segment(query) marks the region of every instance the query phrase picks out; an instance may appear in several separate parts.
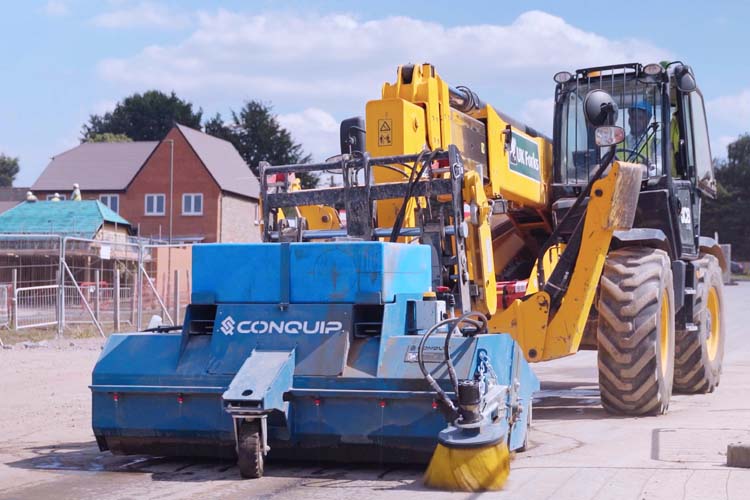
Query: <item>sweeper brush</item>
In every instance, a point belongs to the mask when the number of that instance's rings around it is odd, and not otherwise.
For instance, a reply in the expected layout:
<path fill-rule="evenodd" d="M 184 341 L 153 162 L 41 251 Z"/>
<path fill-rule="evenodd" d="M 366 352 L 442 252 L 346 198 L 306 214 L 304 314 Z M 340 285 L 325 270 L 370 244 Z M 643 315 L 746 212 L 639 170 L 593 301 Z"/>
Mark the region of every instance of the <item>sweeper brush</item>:
<path fill-rule="evenodd" d="M 510 472 L 510 454 L 507 444 L 503 441 L 481 447 L 455 448 L 439 443 L 434 453 L 424 477 L 424 483 L 429 487 L 442 490 L 475 492 L 500 490 L 504 485 Z"/>
<path fill-rule="evenodd" d="M 424 368 L 422 344 L 417 355 L 424 375 L 452 416 L 450 425 L 439 433 L 437 446 L 424 477 L 426 486 L 444 490 L 477 492 L 501 489 L 507 479 L 510 468 L 510 454 L 508 446 L 509 424 L 518 416 L 506 411 L 506 397 L 509 393 L 509 388 L 498 385 L 496 376 L 490 365 L 488 377 L 458 380 L 449 353 L 444 354 L 450 380 L 457 398 L 455 405 Z M 425 344 L 432 334 L 444 325 L 448 326 L 445 342 L 447 346 L 454 333 L 474 335 L 486 333 L 487 321 L 483 314 L 472 312 L 455 319 L 442 322 L 426 332 L 423 339 Z M 461 328 L 465 322 L 469 328 Z"/>

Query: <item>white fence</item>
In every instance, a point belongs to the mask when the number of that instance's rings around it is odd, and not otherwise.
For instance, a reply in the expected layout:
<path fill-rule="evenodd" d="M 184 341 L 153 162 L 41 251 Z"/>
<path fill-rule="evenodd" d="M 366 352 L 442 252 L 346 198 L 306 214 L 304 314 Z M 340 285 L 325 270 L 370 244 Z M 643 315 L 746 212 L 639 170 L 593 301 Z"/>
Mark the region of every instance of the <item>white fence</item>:
<path fill-rule="evenodd" d="M 112 331 L 140 329 L 154 313 L 160 315 L 165 323 L 179 324 L 190 296 L 191 247 L 187 245 L 157 245 L 120 241 L 91 240 L 53 235 L 0 235 L 0 327 L 23 329 L 56 326 L 60 335 L 68 325 L 92 324 L 103 336 L 105 330 Z"/>
<path fill-rule="evenodd" d="M 10 313 L 11 309 L 11 304 L 9 296 L 9 286 L 6 284 L 0 284 L 0 327 L 9 327 L 10 325 L 11 317 Z"/>
<path fill-rule="evenodd" d="M 48 326 L 57 324 L 57 306 L 59 285 L 48 285 L 46 286 L 37 286 L 18 288 L 14 292 L 15 316 L 14 328 L 18 329 Z"/>

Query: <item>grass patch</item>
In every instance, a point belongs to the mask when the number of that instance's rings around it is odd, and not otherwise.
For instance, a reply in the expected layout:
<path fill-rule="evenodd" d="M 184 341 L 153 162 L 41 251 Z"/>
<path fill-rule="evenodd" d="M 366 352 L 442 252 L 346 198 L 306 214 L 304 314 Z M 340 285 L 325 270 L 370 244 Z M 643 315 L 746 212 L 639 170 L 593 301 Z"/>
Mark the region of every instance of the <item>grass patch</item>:
<path fill-rule="evenodd" d="M 14 345 L 23 342 L 39 342 L 45 340 L 51 340 L 55 338 L 56 332 L 56 328 L 37 328 L 33 329 L 13 330 L 6 330 L 0 331 L 0 338 L 5 345 Z"/>
<path fill-rule="evenodd" d="M 6 345 L 13 345 L 25 342 L 36 342 L 47 341 L 55 339 L 57 334 L 57 326 L 50 327 L 33 328 L 18 330 L 0 330 L 0 340 Z M 101 337 L 95 326 L 83 324 L 79 325 L 68 326 L 65 330 L 62 338 L 69 340 L 95 338 Z M 104 334 L 109 336 L 112 332 L 105 329 Z"/>

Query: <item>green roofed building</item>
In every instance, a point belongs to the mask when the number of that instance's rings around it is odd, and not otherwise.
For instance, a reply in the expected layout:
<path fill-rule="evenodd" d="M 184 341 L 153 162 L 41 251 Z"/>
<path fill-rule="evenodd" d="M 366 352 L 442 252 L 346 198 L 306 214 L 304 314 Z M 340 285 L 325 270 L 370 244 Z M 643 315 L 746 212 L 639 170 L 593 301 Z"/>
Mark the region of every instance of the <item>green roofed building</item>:
<path fill-rule="evenodd" d="M 97 200 L 85 200 L 83 201 L 47 201 L 25 202 L 18 205 L 0 215 L 0 234 L 50 234 L 96 240 L 124 241 L 133 234 L 133 229 L 128 221 Z"/>
<path fill-rule="evenodd" d="M 66 266 L 63 272 L 65 287 L 66 318 L 87 320 L 87 313 L 80 300 L 80 292 L 89 297 L 97 275 L 102 289 L 111 290 L 114 282 L 114 274 L 119 272 L 123 290 L 131 290 L 137 272 L 140 254 L 131 224 L 125 219 L 97 200 L 77 201 L 26 201 L 0 214 L 0 288 L 12 289 L 11 283 L 16 283 L 19 290 L 41 286 L 44 293 L 49 306 L 55 314 L 56 293 L 45 287 L 56 287 L 60 284 L 61 260 L 63 256 Z M 74 277 L 80 288 L 74 286 L 70 277 Z M 26 300 L 23 294 L 18 300 Z"/>

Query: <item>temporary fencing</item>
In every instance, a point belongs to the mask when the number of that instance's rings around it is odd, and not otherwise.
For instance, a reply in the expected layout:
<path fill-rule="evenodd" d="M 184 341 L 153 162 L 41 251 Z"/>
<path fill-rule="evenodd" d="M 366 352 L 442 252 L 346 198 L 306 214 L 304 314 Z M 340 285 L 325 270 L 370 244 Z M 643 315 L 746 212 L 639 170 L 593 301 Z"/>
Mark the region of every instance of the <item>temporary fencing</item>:
<path fill-rule="evenodd" d="M 131 238 L 114 241 L 50 235 L 0 235 L 0 326 L 20 330 L 28 328 L 57 327 L 58 334 L 63 334 L 66 328 L 75 325 L 93 325 L 102 336 L 106 332 L 141 329 L 154 314 L 160 316 L 165 324 L 180 324 L 190 296 L 191 245 L 157 245 Z"/>

